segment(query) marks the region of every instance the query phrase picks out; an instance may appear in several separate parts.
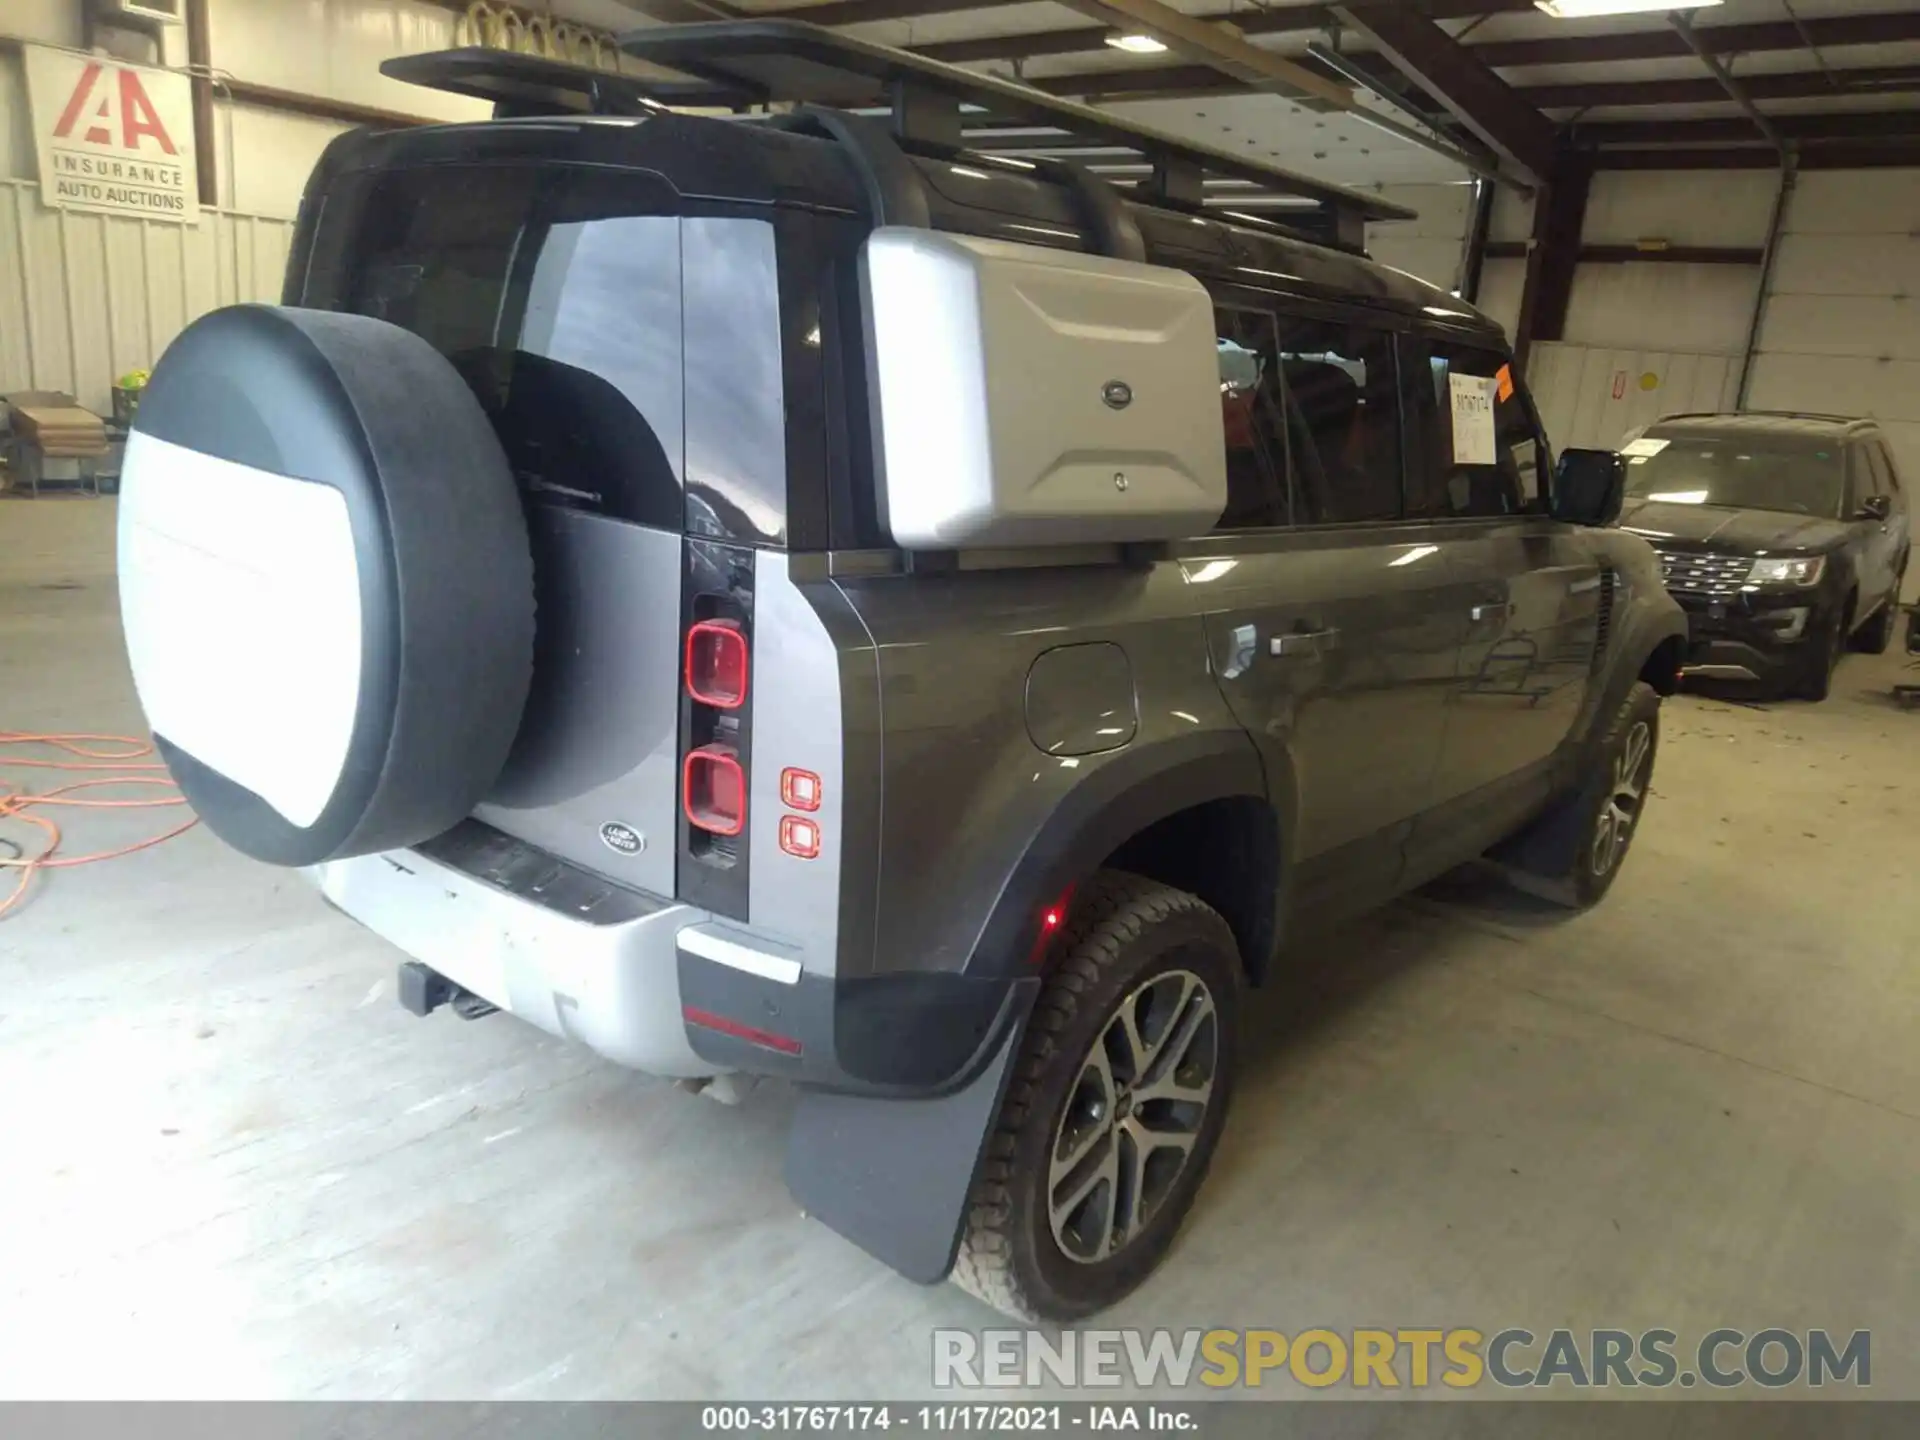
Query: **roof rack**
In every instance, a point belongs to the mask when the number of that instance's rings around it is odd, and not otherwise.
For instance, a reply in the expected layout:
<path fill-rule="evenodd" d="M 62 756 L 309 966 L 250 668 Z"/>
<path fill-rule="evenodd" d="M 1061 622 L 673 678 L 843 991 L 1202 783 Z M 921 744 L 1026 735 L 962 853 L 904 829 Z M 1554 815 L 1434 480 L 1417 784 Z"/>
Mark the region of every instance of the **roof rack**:
<path fill-rule="evenodd" d="M 627 75 L 563 61 L 486 47 L 473 46 L 392 58 L 380 64 L 380 72 L 392 79 L 493 102 L 495 118 L 580 114 L 638 116 L 662 113 L 671 105 L 723 106 L 748 103 L 752 97 L 704 81 Z"/>
<path fill-rule="evenodd" d="M 1143 163 L 1147 173 L 1132 186 L 1144 203 L 1197 211 L 1204 207 L 1209 181 L 1250 182 L 1254 188 L 1233 191 L 1235 202 L 1296 201 L 1284 214 L 1285 225 L 1319 241 L 1359 252 L 1367 221 L 1413 219 L 1416 213 L 1391 202 L 1161 132 L 1103 110 L 904 51 L 860 41 L 803 22 L 766 20 L 657 26 L 628 33 L 619 42 L 624 52 L 762 101 L 841 110 L 886 105 L 893 139 L 911 148 L 965 149 L 968 129 L 1010 123 L 1048 132 L 1033 139 L 1032 153 L 1095 147 L 1116 152 L 1113 161 Z"/>

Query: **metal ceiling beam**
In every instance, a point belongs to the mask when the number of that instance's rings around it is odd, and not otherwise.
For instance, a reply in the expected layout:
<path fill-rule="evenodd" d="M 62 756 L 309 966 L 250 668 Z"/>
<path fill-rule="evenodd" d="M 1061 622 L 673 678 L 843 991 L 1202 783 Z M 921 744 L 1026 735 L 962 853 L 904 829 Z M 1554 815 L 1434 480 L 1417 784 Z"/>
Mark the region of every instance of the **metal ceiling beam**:
<path fill-rule="evenodd" d="M 1681 78 L 1643 81 L 1610 81 L 1520 86 L 1518 92 L 1539 109 L 1582 109 L 1604 106 L 1643 106 L 1718 102 L 1726 97 L 1717 79 Z M 1920 65 L 1747 74 L 1739 82 L 1753 99 L 1821 98 L 1838 95 L 1887 94 L 1920 91 Z"/>
<path fill-rule="evenodd" d="M 1625 81 L 1606 81 L 1514 86 L 1515 92 L 1536 109 L 1549 110 L 1715 103 L 1727 99 L 1718 81 L 1710 77 Z M 1133 66 L 1034 79 L 1028 82 L 1054 95 L 1181 96 L 1244 92 L 1248 87 L 1207 67 L 1191 65 Z M 1751 74 L 1741 77 L 1740 83 L 1755 100 L 1831 97 L 1837 95 L 1897 95 L 1920 92 L 1920 65 Z M 1386 65 L 1380 57 L 1368 52 L 1350 52 L 1340 57 L 1370 75 Z M 1427 99 L 1418 93 L 1406 99 Z"/>
<path fill-rule="evenodd" d="M 1335 13 L 1344 23 L 1364 34 L 1396 68 L 1433 96 L 1478 139 L 1534 183 L 1543 183 L 1555 164 L 1555 126 L 1517 94 L 1513 88 L 1434 22 L 1395 5 L 1336 5 Z"/>
<path fill-rule="evenodd" d="M 1718 118 L 1618 121 L 1574 126 L 1574 134 L 1579 144 L 1590 146 L 1695 145 L 1728 142 L 1736 144 L 1754 139 L 1754 127 L 1746 118 Z M 1902 139 L 1920 139 L 1920 108 L 1804 115 L 1777 115 L 1768 117 L 1786 141 Z"/>
<path fill-rule="evenodd" d="M 1603 150 L 1593 153 L 1597 168 L 1603 170 L 1660 171 L 1759 169 L 1771 170 L 1779 168 L 1779 155 L 1769 147 L 1757 145 L 1735 147 Z M 1902 140 L 1802 143 L 1798 148 L 1798 163 L 1800 170 L 1891 168 L 1920 167 L 1920 139 Z"/>
<path fill-rule="evenodd" d="M 1727 95 L 1741 108 L 1763 136 L 1785 157 L 1787 152 L 1787 141 L 1766 114 L 1762 112 L 1731 72 L 1701 38 L 1685 15 L 1678 10 L 1668 13 L 1668 21 Z"/>
<path fill-rule="evenodd" d="M 1118 29 L 1147 34 L 1185 55 L 1262 90 L 1284 94 L 1324 108 L 1349 109 L 1353 104 L 1350 88 L 1292 60 L 1255 45 L 1236 29 L 1184 13 L 1159 0 L 1060 0 L 1064 4 Z"/>
<path fill-rule="evenodd" d="M 972 63 L 1098 52 L 1114 27 L 1102 23 L 1013 36 L 995 36 L 918 46 L 919 53 L 951 63 Z M 1205 21 L 1229 23 L 1248 36 L 1326 31 L 1332 18 L 1329 4 L 1283 4 L 1220 11 L 1193 17 Z M 1470 18 L 1481 14 L 1530 12 L 1533 0 L 1407 0 L 1413 10 L 1434 19 Z M 943 9 L 972 8 L 944 0 Z M 806 18 L 793 11 L 793 18 Z"/>
<path fill-rule="evenodd" d="M 983 11 L 1022 3 L 1026 0 L 830 0 L 824 4 L 792 6 L 755 13 L 752 18 L 800 20 L 829 27 L 836 27 L 916 19 L 935 14 Z"/>
<path fill-rule="evenodd" d="M 1495 68 L 1685 57 L 1691 53 L 1686 41 L 1668 27 L 1611 34 L 1491 42 L 1470 47 L 1483 62 Z M 1806 19 L 1801 24 L 1820 48 L 1853 45 L 1873 45 L 1920 40 L 1920 7 L 1894 12 Z M 1717 55 L 1762 51 L 1805 50 L 1808 42 L 1793 22 L 1697 25 L 1698 36 Z"/>

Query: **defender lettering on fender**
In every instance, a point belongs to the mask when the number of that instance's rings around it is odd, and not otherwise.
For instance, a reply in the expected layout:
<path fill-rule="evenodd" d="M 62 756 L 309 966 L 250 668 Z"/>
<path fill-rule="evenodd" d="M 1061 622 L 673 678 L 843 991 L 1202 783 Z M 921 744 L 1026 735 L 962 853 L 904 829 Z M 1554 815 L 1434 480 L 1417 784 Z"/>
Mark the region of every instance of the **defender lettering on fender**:
<path fill-rule="evenodd" d="M 1140 1285 L 1166 1252 L 1201 1183 L 1230 1105 L 1242 997 L 1298 922 L 1355 912 L 1489 851 L 1576 905 L 1605 894 L 1636 835 L 1686 629 L 1644 542 L 1618 530 L 1620 458 L 1570 451 L 1556 466 L 1498 328 L 1465 303 L 1364 257 L 1358 237 L 1397 208 L 1000 81 L 782 21 L 645 29 L 625 43 L 667 80 L 479 49 L 388 62 L 390 76 L 495 99 L 496 121 L 341 136 L 308 182 L 281 307 L 233 307 L 190 326 L 159 363 L 127 450 L 121 538 L 123 614 L 142 704 L 181 785 L 217 835 L 266 862 L 306 867 L 327 898 L 403 952 L 410 1008 L 500 1009 L 642 1071 L 706 1081 L 738 1071 L 800 1086 L 787 1179 L 809 1212 L 916 1281 L 949 1278 L 1018 1317 L 1083 1316 Z M 1041 126 L 1138 154 L 1159 179 L 1124 192 L 1061 160 L 991 152 L 1000 125 Z M 1189 205 L 1210 175 L 1293 199 L 1284 225 Z M 746 97 L 794 102 L 780 115 L 687 115 Z M 888 123 L 838 108 L 894 97 Z"/>

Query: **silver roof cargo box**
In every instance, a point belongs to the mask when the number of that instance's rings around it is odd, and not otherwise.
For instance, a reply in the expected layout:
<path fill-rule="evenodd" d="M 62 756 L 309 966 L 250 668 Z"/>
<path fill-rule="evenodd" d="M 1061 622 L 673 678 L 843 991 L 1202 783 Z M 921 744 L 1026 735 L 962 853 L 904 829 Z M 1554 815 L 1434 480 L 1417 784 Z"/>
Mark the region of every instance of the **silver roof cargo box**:
<path fill-rule="evenodd" d="M 1150 541 L 1206 532 L 1226 505 L 1226 477 L 1216 333 L 1210 296 L 1197 280 L 1181 271 L 1067 251 L 901 227 L 882 227 L 868 238 L 863 257 L 863 302 L 868 333 L 880 518 L 896 544 L 911 550 Z"/>

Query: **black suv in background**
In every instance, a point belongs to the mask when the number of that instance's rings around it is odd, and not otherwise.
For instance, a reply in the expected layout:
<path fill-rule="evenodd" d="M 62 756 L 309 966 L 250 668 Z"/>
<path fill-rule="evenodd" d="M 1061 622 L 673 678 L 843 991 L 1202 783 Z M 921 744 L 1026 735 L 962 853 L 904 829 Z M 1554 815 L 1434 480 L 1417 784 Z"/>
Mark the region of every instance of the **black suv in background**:
<path fill-rule="evenodd" d="M 1892 639 L 1910 546 L 1908 508 L 1885 436 L 1870 420 L 1799 414 L 1685 414 L 1661 419 L 1625 447 L 1629 474 L 1622 524 L 1650 540 L 1660 557 L 1664 582 L 1689 614 L 1692 637 L 1686 672 L 1706 678 L 1759 681 L 1811 700 L 1825 699 L 1840 657 L 1847 646 L 1882 654 Z"/>

